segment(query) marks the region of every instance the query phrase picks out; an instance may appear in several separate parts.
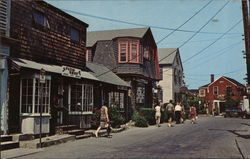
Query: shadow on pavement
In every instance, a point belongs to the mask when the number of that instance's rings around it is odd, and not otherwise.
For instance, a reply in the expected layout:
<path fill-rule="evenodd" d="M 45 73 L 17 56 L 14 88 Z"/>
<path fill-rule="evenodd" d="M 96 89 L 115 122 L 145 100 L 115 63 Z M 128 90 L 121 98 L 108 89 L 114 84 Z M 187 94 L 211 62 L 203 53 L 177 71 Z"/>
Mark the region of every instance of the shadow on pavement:
<path fill-rule="evenodd" d="M 219 129 L 209 129 L 207 130 L 216 131 L 226 131 L 231 133 L 237 135 L 237 137 L 240 137 L 246 139 L 250 139 L 250 135 L 245 135 L 238 133 L 241 132 L 248 132 L 248 130 L 233 130 Z"/>
<path fill-rule="evenodd" d="M 250 126 L 250 124 L 246 123 L 240 123 L 243 125 Z"/>

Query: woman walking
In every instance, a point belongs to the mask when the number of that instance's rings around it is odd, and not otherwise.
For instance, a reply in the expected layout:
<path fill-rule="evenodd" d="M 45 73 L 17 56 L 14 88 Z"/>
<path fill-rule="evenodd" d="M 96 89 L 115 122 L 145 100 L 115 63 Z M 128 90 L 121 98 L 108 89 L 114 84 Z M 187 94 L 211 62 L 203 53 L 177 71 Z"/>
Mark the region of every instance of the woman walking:
<path fill-rule="evenodd" d="M 155 116 L 156 124 L 159 128 L 160 126 L 161 112 L 161 106 L 160 108 L 159 103 L 157 103 L 155 107 Z"/>

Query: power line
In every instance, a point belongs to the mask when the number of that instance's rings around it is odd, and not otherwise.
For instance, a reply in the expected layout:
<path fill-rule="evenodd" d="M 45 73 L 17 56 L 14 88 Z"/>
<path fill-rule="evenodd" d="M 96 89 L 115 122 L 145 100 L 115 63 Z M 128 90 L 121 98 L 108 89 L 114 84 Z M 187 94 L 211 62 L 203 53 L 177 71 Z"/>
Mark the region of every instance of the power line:
<path fill-rule="evenodd" d="M 148 27 L 157 29 L 166 30 L 170 30 L 172 31 L 176 29 L 172 28 L 171 28 L 159 26 L 149 25 L 137 23 L 130 22 L 128 21 L 120 20 L 104 17 L 88 14 L 81 12 L 79 12 L 67 9 L 61 8 L 60 9 L 66 12 L 70 12 L 71 13 L 80 15 L 90 17 L 92 18 L 104 20 L 113 22 L 126 24 L 138 26 L 144 27 Z M 189 30 L 178 29 L 178 30 L 175 31 L 182 32 L 193 33 L 197 31 Z M 214 32 L 200 32 L 198 33 L 207 34 L 222 34 L 224 33 Z M 242 34 L 240 33 L 229 33 L 232 34 Z"/>
<path fill-rule="evenodd" d="M 188 43 L 191 39 L 199 33 L 207 24 L 219 14 L 221 10 L 223 10 L 230 1 L 227 2 L 213 15 L 200 29 L 194 33 L 191 37 L 178 47 L 179 48 L 183 47 L 184 45 Z M 159 62 L 163 60 L 168 57 L 175 52 L 175 50 L 163 58 L 159 60 Z M 224 32 L 223 36 L 225 34 Z"/>
<path fill-rule="evenodd" d="M 184 61 L 182 62 L 184 63 L 188 61 L 196 56 L 200 54 L 208 48 L 218 41 L 225 35 L 237 26 L 242 20 L 243 19 L 240 20 L 228 30 L 213 42 L 209 45 L 203 49 L 201 50 L 197 53 L 190 57 Z"/>
<path fill-rule="evenodd" d="M 229 45 L 229 46 L 219 50 L 220 51 L 218 51 L 212 54 L 215 55 L 217 57 L 228 52 L 225 52 L 229 49 L 230 49 L 242 43 L 242 41 L 236 43 Z M 206 63 L 214 59 L 214 57 L 211 57 L 213 58 L 202 60 L 204 61 L 198 61 L 201 63 L 198 63 L 198 64 L 191 68 L 189 69 L 197 68 L 197 66 L 199 66 L 204 63 Z M 221 52 L 220 54 L 216 55 L 214 54 L 217 53 L 218 53 Z"/>
<path fill-rule="evenodd" d="M 182 24 L 171 32 L 164 37 L 160 40 L 156 43 L 159 44 L 160 43 L 171 35 L 176 31 L 186 24 L 188 22 L 200 12 L 210 4 L 213 0 L 210 0 L 208 3 L 201 8 L 193 15 Z"/>

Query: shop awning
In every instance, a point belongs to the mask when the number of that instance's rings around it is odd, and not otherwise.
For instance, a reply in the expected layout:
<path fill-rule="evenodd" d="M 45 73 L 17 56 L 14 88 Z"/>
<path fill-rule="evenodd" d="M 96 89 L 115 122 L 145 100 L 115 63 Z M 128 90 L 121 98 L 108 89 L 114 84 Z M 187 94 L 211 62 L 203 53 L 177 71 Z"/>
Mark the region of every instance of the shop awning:
<path fill-rule="evenodd" d="M 18 58 L 12 58 L 11 61 L 20 67 L 28 68 L 38 70 L 44 69 L 47 72 L 55 73 L 60 74 L 62 74 L 63 68 L 63 66 L 53 65 L 40 63 L 24 59 Z M 93 75 L 85 71 L 81 71 L 81 77 L 87 79 L 98 81 L 101 81 Z"/>
<path fill-rule="evenodd" d="M 131 87 L 127 82 L 123 80 L 118 76 L 106 67 L 100 64 L 96 64 L 91 62 L 86 62 L 86 66 L 91 72 L 91 73 L 101 81 L 105 83 L 108 83 L 114 85 L 126 87 Z"/>

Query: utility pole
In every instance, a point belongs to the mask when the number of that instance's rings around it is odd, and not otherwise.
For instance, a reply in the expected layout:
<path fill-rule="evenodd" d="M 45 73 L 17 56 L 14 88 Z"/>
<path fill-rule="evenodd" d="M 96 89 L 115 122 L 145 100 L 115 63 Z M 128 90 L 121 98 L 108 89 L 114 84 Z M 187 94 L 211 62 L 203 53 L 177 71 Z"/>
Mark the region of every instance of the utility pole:
<path fill-rule="evenodd" d="M 243 21 L 244 27 L 245 47 L 245 52 L 246 58 L 247 74 L 247 85 L 249 88 L 250 84 L 250 54 L 249 50 L 250 52 L 250 47 L 249 42 L 250 38 L 249 23 L 248 7 L 247 0 L 242 0 L 242 5 Z"/>

